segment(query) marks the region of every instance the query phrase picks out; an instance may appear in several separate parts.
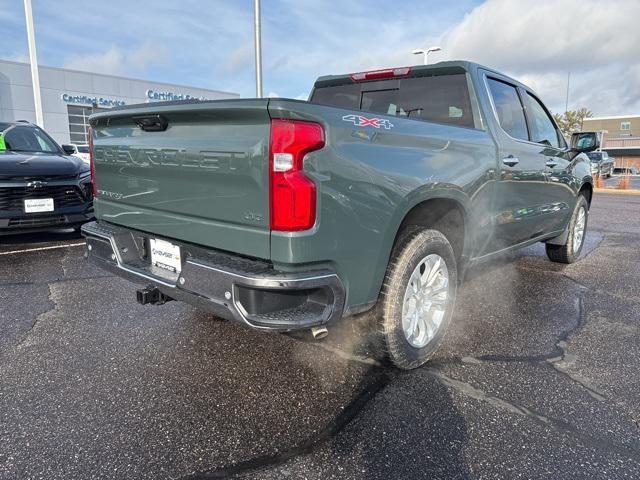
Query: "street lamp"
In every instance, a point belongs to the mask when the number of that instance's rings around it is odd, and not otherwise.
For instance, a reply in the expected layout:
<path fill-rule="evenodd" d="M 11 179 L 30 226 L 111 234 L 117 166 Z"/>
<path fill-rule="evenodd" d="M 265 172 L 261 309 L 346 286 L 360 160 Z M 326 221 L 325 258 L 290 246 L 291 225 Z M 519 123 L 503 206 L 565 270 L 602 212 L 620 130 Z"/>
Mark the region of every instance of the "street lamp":
<path fill-rule="evenodd" d="M 39 77 L 38 65 L 36 51 L 35 35 L 31 0 L 24 0 L 24 4 L 26 21 L 26 28 L 27 32 L 29 53 L 31 74 L 32 78 L 32 84 L 34 99 L 34 105 L 36 120 L 36 124 L 42 128 L 44 128 L 44 124 L 42 108 L 42 104 Z"/>
<path fill-rule="evenodd" d="M 428 65 L 428 55 L 429 53 L 438 51 L 442 50 L 441 47 L 437 46 L 432 46 L 434 47 L 430 47 L 427 49 L 414 49 L 411 53 L 418 55 L 423 54 L 424 56 L 424 65 Z"/>
<path fill-rule="evenodd" d="M 255 51 L 256 97 L 261 98 L 263 94 L 262 85 L 262 59 L 261 36 L 261 23 L 260 0 L 254 0 L 254 37 Z"/>

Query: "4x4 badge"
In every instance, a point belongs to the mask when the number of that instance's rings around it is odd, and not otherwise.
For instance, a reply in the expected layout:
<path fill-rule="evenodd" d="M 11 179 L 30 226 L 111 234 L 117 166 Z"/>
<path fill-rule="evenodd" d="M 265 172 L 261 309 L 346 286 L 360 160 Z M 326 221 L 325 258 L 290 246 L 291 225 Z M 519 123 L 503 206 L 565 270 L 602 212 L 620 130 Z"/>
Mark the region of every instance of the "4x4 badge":
<path fill-rule="evenodd" d="M 385 119 L 379 118 L 369 118 L 359 115 L 350 114 L 352 115 L 344 115 L 341 120 L 352 123 L 356 126 L 364 127 L 369 126 L 379 129 L 379 128 L 390 129 L 394 126 L 392 123 Z"/>

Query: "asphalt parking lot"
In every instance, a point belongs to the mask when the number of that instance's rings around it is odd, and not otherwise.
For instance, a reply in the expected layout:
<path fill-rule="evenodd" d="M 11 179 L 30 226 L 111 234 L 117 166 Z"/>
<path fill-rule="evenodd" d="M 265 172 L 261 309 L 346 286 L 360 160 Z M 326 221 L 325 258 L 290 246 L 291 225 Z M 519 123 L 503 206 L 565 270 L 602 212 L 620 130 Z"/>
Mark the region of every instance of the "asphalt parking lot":
<path fill-rule="evenodd" d="M 331 479 L 484 478 L 639 478 L 640 468 L 640 196 L 598 194 L 593 203 L 586 246 L 581 261 L 568 267 L 548 262 L 541 244 L 472 271 L 461 289 L 455 326 L 429 366 L 412 372 L 394 372 L 376 364 L 359 345 L 366 316 L 341 324 L 321 344 L 285 335 L 257 333 L 175 302 L 159 307 L 137 305 L 134 286 L 84 262 L 82 240 L 72 234 L 57 233 L 0 239 L 0 479 L 174 478 Z"/>

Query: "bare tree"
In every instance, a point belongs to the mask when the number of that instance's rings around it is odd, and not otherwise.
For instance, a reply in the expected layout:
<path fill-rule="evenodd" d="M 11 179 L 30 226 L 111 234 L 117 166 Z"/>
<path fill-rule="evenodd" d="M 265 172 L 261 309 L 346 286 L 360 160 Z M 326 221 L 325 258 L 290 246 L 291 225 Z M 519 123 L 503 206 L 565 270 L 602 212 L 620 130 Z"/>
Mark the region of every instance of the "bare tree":
<path fill-rule="evenodd" d="M 557 113 L 553 115 L 560 129 L 564 136 L 570 137 L 572 133 L 582 131 L 583 120 L 593 116 L 592 112 L 586 108 L 583 107 L 578 110 L 570 110 L 561 115 Z"/>

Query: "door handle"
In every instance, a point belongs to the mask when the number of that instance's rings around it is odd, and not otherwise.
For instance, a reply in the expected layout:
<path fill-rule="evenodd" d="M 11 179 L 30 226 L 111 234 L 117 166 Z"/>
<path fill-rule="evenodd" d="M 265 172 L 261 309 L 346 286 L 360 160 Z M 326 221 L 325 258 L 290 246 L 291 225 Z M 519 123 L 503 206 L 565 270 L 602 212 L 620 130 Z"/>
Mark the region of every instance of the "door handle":
<path fill-rule="evenodd" d="M 555 159 L 551 158 L 549 158 L 546 163 L 546 166 L 552 168 L 556 167 L 558 164 L 558 163 Z"/>
<path fill-rule="evenodd" d="M 518 164 L 520 159 L 512 155 L 508 155 L 502 159 L 502 162 L 506 165 L 510 167 L 512 167 Z"/>

